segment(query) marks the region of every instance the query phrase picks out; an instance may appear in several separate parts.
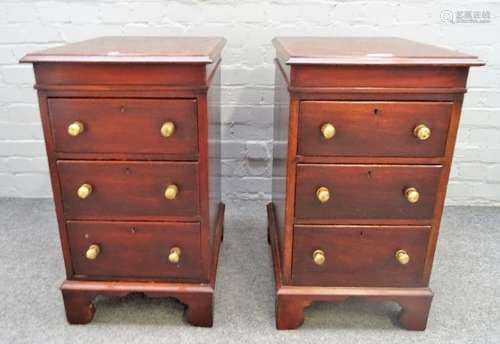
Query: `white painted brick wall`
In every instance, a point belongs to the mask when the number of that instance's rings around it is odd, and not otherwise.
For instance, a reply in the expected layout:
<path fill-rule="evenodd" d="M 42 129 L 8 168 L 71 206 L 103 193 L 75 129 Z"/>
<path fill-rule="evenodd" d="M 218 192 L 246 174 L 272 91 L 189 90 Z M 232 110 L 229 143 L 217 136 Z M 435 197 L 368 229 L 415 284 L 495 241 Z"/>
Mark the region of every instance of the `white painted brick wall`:
<path fill-rule="evenodd" d="M 309 1 L 287 0 L 260 1 L 216 0 L 186 0 L 178 1 L 142 0 L 67 1 L 51 0 L 1 0 L 0 5 L 0 197 L 50 197 L 50 189 L 35 92 L 32 87 L 34 80 L 30 65 L 18 65 L 16 61 L 27 52 L 103 35 L 224 35 L 228 40 L 223 56 L 223 189 L 226 201 L 241 205 L 248 200 L 264 202 L 269 199 L 271 167 L 272 113 L 274 73 L 273 59 L 274 53 L 270 41 L 275 35 L 294 35 L 397 36 L 453 48 L 478 55 L 489 63 L 486 67 L 472 69 L 469 80 L 470 88 L 466 98 L 447 200 L 448 204 L 500 205 L 500 38 L 500 3 L 496 1 L 427 1 L 419 0 L 347 1 L 323 0 Z M 459 24 L 443 23 L 440 16 L 443 10 L 457 11 L 462 10 L 489 11 L 492 21 L 488 24 Z"/>

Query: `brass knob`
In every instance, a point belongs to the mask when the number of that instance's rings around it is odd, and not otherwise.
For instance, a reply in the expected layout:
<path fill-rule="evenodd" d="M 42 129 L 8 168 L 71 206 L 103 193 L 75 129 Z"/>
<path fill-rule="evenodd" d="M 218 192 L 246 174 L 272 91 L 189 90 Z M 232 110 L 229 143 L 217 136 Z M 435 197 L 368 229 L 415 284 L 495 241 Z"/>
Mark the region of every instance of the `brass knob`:
<path fill-rule="evenodd" d="M 96 259 L 100 252 L 100 248 L 99 245 L 95 244 L 91 244 L 93 245 L 90 245 L 86 252 L 86 258 L 90 260 L 92 260 Z"/>
<path fill-rule="evenodd" d="M 321 131 L 325 139 L 330 139 L 334 137 L 336 130 L 334 126 L 330 123 L 326 123 L 321 126 Z"/>
<path fill-rule="evenodd" d="M 408 202 L 413 203 L 417 203 L 419 199 L 420 195 L 416 188 L 412 187 L 408 188 L 407 188 L 404 193 L 406 198 Z"/>
<path fill-rule="evenodd" d="M 324 264 L 326 260 L 324 251 L 320 249 L 318 249 L 313 252 L 313 260 L 316 265 L 322 265 Z"/>
<path fill-rule="evenodd" d="M 78 121 L 75 121 L 68 126 L 67 131 L 69 135 L 73 136 L 77 136 L 84 132 L 85 129 L 84 124 Z"/>
<path fill-rule="evenodd" d="M 164 123 L 163 124 L 160 131 L 161 131 L 161 135 L 166 138 L 170 137 L 175 131 L 175 125 L 173 122 L 169 121 L 168 121 Z"/>
<path fill-rule="evenodd" d="M 175 199 L 179 191 L 178 187 L 175 184 L 171 184 L 170 186 L 169 184 L 165 190 L 164 195 L 166 199 L 171 200 Z"/>
<path fill-rule="evenodd" d="M 413 132 L 416 137 L 421 140 L 426 140 L 430 137 L 431 133 L 431 132 L 430 128 L 423 124 L 421 124 L 415 127 Z"/>
<path fill-rule="evenodd" d="M 323 203 L 327 202 L 330 198 L 330 193 L 327 187 L 319 187 L 316 191 L 316 195 L 318 200 L 322 203 Z"/>
<path fill-rule="evenodd" d="M 168 258 L 169 262 L 173 264 L 177 264 L 180 260 L 181 254 L 181 249 L 177 247 L 172 247 L 174 248 L 171 248 Z"/>
<path fill-rule="evenodd" d="M 402 265 L 404 265 L 408 264 L 410 260 L 410 256 L 409 255 L 405 250 L 401 249 L 395 253 L 395 257 L 398 262 Z"/>
<path fill-rule="evenodd" d="M 86 183 L 86 184 L 81 185 L 78 189 L 77 192 L 78 197 L 82 199 L 85 199 L 90 196 L 93 190 L 92 186 L 91 185 Z"/>

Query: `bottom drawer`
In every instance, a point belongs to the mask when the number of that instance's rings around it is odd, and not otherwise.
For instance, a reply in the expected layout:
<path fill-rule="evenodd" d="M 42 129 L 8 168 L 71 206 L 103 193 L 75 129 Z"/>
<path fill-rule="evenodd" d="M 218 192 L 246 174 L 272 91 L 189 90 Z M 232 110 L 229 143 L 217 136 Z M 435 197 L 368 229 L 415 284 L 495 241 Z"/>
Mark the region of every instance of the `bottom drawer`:
<path fill-rule="evenodd" d="M 200 243 L 200 223 L 121 222 L 67 221 L 67 226 L 71 255 L 75 278 L 88 279 L 112 279 L 123 280 L 146 279 L 162 280 L 177 279 L 195 280 L 201 278 Z"/>
<path fill-rule="evenodd" d="M 427 246 L 431 227 L 427 226 L 294 226 L 292 284 L 303 285 L 387 287 L 414 287 L 423 286 L 423 275 Z"/>

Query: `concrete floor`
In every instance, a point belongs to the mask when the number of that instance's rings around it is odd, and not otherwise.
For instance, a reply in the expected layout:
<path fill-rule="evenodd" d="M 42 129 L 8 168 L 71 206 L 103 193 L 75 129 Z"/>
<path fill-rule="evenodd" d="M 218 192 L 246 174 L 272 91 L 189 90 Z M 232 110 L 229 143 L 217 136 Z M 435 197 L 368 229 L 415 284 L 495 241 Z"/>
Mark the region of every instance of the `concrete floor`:
<path fill-rule="evenodd" d="M 58 288 L 64 277 L 64 271 L 52 200 L 0 199 L 0 291 L 3 299 L 0 308 L 0 343 L 240 343 L 391 343 L 500 343 L 500 208 L 450 207 L 445 210 L 431 284 L 435 294 L 427 330 L 423 332 L 409 332 L 398 327 L 394 322 L 398 306 L 394 304 L 367 304 L 353 298 L 342 304 L 316 303 L 306 310 L 305 326 L 293 331 L 276 331 L 274 325 L 274 302 L 270 252 L 266 240 L 265 205 L 242 208 L 227 205 L 225 235 L 219 268 L 216 295 L 214 328 L 210 329 L 190 327 L 182 318 L 183 306 L 174 300 L 149 299 L 136 294 L 122 299 L 99 297 L 95 303 L 97 311 L 93 323 L 83 326 L 71 326 L 66 323 L 61 296 Z"/>

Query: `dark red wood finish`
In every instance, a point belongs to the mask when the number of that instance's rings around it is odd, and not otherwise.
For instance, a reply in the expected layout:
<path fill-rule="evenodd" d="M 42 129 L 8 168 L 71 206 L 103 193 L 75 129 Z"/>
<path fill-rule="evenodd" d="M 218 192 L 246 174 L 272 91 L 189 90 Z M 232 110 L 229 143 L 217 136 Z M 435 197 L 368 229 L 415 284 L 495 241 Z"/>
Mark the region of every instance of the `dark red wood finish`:
<path fill-rule="evenodd" d="M 284 284 L 278 242 L 278 232 L 274 205 L 272 203 L 267 205 L 268 223 L 268 240 L 271 246 L 276 293 L 276 328 L 281 329 L 296 329 L 304 323 L 304 309 L 316 301 L 342 302 L 352 297 L 362 298 L 369 302 L 397 302 L 401 307 L 398 317 L 399 323 L 408 330 L 425 330 L 433 294 L 432 290 L 428 288 L 366 287 L 299 286 Z"/>
<path fill-rule="evenodd" d="M 60 287 L 65 305 L 66 317 L 71 324 L 86 324 L 92 321 L 95 310 L 92 300 L 99 295 L 123 297 L 131 293 L 142 293 L 149 297 L 174 297 L 186 306 L 185 317 L 189 323 L 196 326 L 209 327 L 213 326 L 213 296 L 216 280 L 216 274 L 220 245 L 223 235 L 224 204 L 219 204 L 216 226 L 213 239 L 214 244 L 210 264 L 211 270 L 209 283 L 180 283 L 157 281 L 98 281 L 66 280 Z"/>
<path fill-rule="evenodd" d="M 427 244 L 431 227 L 397 226 L 309 226 L 299 225 L 294 227 L 294 246 L 292 272 L 293 284 L 302 285 L 319 285 L 324 286 L 333 285 L 341 287 L 406 287 L 425 286 L 423 275 Z M 395 258 L 395 253 L 403 247 L 411 257 L 409 264 L 401 265 Z M 319 248 L 325 252 L 326 261 L 321 265 L 316 265 L 312 259 L 313 252 Z"/>
<path fill-rule="evenodd" d="M 199 219 L 199 189 L 198 185 L 199 171 L 198 162 L 171 162 L 161 161 L 153 162 L 131 161 L 58 161 L 57 164 L 61 186 L 61 190 L 65 217 L 69 219 L 108 219 L 112 220 L 129 219 L 160 219 L 177 218 L 195 220 Z M 81 184 L 91 184 L 93 192 L 86 199 L 80 199 L 76 193 Z M 175 199 L 165 199 L 164 192 L 169 184 L 175 184 L 178 188 L 178 193 Z"/>
<path fill-rule="evenodd" d="M 452 103 L 438 102 L 372 102 L 359 101 L 355 102 L 341 101 L 302 101 L 300 105 L 299 122 L 299 137 L 298 154 L 316 156 L 370 156 L 421 157 L 439 157 L 444 155 L 447 135 L 452 107 Z M 422 123 L 431 129 L 431 135 L 427 140 L 421 141 L 413 133 L 414 129 Z M 320 130 L 321 126 L 326 123 L 331 123 L 336 129 L 334 137 L 330 139 L 325 139 Z"/>
<path fill-rule="evenodd" d="M 219 38 L 123 37 L 106 37 L 26 55 L 21 61 L 34 64 L 40 108 L 67 279 L 61 287 L 69 323 L 88 323 L 93 317 L 92 299 L 97 295 L 126 295 L 131 292 L 142 292 L 153 297 L 175 297 L 188 306 L 186 317 L 191 324 L 211 327 L 213 315 L 213 294 L 219 249 L 223 228 L 224 206 L 220 202 L 220 190 L 212 180 L 220 177 L 219 131 L 209 130 L 209 122 L 218 122 L 220 100 L 210 96 L 213 101 L 209 111 L 207 103 L 212 87 L 220 88 L 220 52 L 226 40 Z M 101 251 L 95 260 L 86 259 L 85 247 L 91 238 L 99 239 Z M 174 270 L 167 259 L 171 244 L 183 248 L 179 264 Z M 85 124 L 85 131 L 77 136 L 67 135 L 67 126 L 75 120 Z M 160 135 L 161 125 L 167 121 L 173 121 L 177 129 L 168 139 Z M 82 182 L 93 185 L 92 194 L 86 199 L 78 198 L 76 192 Z M 174 200 L 164 198 L 165 188 L 172 183 L 178 185 L 179 193 Z M 208 149 L 209 141 L 214 148 Z"/>
<path fill-rule="evenodd" d="M 455 67 L 404 66 L 406 67 L 394 66 L 330 66 L 308 65 L 299 65 L 294 67 L 291 76 L 291 85 L 293 89 L 299 91 L 303 88 L 315 87 L 322 88 L 344 88 L 344 91 L 355 88 L 361 89 L 380 88 L 394 89 L 409 88 L 409 90 L 427 88 L 433 89 L 451 88 L 452 91 L 464 91 L 467 74 L 467 68 Z"/>
<path fill-rule="evenodd" d="M 198 156 L 197 133 L 197 106 L 195 99 L 108 99 L 50 98 L 49 102 L 49 114 L 57 152 L 72 153 L 84 153 L 173 154 L 191 155 L 195 160 Z M 84 125 L 84 132 L 76 137 L 68 135 L 68 126 L 76 120 Z M 175 133 L 167 139 L 161 135 L 160 129 L 166 121 L 175 122 Z"/>
<path fill-rule="evenodd" d="M 76 279 L 94 280 L 99 279 L 126 280 L 134 279 L 155 280 L 184 279 L 197 281 L 201 277 L 200 240 L 200 228 L 199 223 L 165 222 L 118 222 L 68 221 L 67 226 L 73 265 Z M 169 250 L 173 247 L 181 248 L 181 258 L 178 264 L 173 264 L 168 261 Z M 93 244 L 98 244 L 101 251 L 96 259 L 90 260 L 85 257 L 86 250 Z"/>
<path fill-rule="evenodd" d="M 474 66 L 483 64 L 476 57 L 456 51 L 431 45 L 395 37 L 278 37 L 272 40 L 278 54 L 284 61 L 293 66 L 310 65 L 316 65 L 320 67 L 326 67 L 334 65 L 347 66 L 368 66 L 372 68 L 377 65 L 388 66 L 430 66 L 435 68 L 439 66 Z"/>
<path fill-rule="evenodd" d="M 276 284 L 276 323 L 279 330 L 299 327 L 303 321 L 303 309 L 314 301 L 342 301 L 352 296 L 361 296 L 370 301 L 396 301 L 402 306 L 401 325 L 412 330 L 424 330 L 433 294 L 428 287 L 439 229 L 469 67 L 484 64 L 475 57 L 445 49 L 394 38 L 372 38 L 286 37 L 272 40 L 276 48 L 275 123 L 275 146 L 273 161 L 273 205 L 268 206 L 270 239 L 272 245 Z M 312 261 L 313 246 L 328 245 L 327 262 L 320 267 Z M 411 251 L 409 265 L 399 266 L 392 251 L 397 248 Z M 418 124 L 424 124 L 432 130 L 429 140 L 419 140 L 412 131 Z M 409 203 L 404 195 L 405 188 L 415 187 L 421 196 L 417 203 Z M 324 139 L 320 129 L 324 123 L 331 123 L 337 130 L 330 140 Z M 318 199 L 315 192 L 322 185 L 330 190 L 330 199 L 323 204 Z M 343 263 L 335 266 L 335 260 Z"/>
<path fill-rule="evenodd" d="M 343 165 L 297 164 L 297 174 L 295 208 L 295 217 L 296 223 L 313 220 L 325 223 L 340 223 L 354 219 L 359 222 L 369 220 L 377 223 L 394 220 L 409 219 L 425 220 L 429 223 L 433 216 L 435 199 L 441 170 L 440 165 L 418 165 L 414 166 L 404 165 Z M 415 187 L 421 195 L 418 203 L 409 203 L 405 197 L 405 188 Z M 327 187 L 330 191 L 330 199 L 322 204 L 316 197 L 316 191 L 320 186 Z"/>
<path fill-rule="evenodd" d="M 188 64 L 209 65 L 219 60 L 222 49 L 225 44 L 225 39 L 218 37 L 211 37 L 135 36 L 126 37 L 120 36 L 106 36 L 68 44 L 28 54 L 22 58 L 21 62 L 78 62 L 107 63 L 131 63 L 135 66 L 142 63 L 146 64 L 161 63 L 178 68 Z M 93 64 L 85 64 L 89 67 Z"/>

